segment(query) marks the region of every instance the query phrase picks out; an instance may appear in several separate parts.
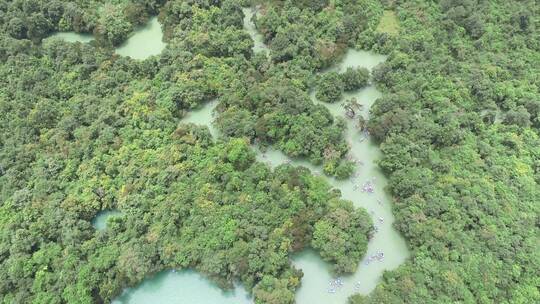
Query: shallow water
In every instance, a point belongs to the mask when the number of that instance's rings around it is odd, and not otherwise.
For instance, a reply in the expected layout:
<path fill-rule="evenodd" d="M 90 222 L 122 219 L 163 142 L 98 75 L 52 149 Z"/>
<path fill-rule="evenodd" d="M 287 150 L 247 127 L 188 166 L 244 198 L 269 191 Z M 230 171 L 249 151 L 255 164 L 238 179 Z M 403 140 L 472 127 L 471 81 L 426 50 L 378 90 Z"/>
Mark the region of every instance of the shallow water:
<path fill-rule="evenodd" d="M 237 287 L 233 290 L 229 291 L 224 291 L 194 271 L 189 270 L 177 271 L 179 272 L 167 271 L 161 272 L 147 279 L 141 284 L 134 288 L 126 289 L 123 294 L 114 300 L 112 304 L 146 304 L 150 303 L 171 304 L 207 304 L 211 303 L 230 304 L 252 303 L 251 297 L 243 288 Z"/>
<path fill-rule="evenodd" d="M 128 56 L 134 59 L 145 59 L 151 56 L 160 54 L 166 45 L 163 41 L 163 35 L 161 27 L 156 17 L 152 17 L 147 24 L 136 29 L 133 34 L 127 41 L 116 49 L 116 53 L 123 56 Z"/>
<path fill-rule="evenodd" d="M 355 68 L 360 67 L 366 68 L 371 71 L 375 67 L 386 60 L 386 56 L 378 54 L 373 53 L 368 51 L 349 49 L 342 60 L 336 66 L 331 69 L 339 72 L 343 72 L 346 68 L 351 67 Z"/>
<path fill-rule="evenodd" d="M 181 121 L 185 123 L 192 123 L 200 125 L 206 125 L 209 129 L 210 132 L 214 138 L 217 137 L 218 132 L 212 123 L 213 119 L 213 112 L 218 103 L 217 98 L 204 104 L 197 108 L 192 111 L 187 112 Z"/>
<path fill-rule="evenodd" d="M 67 42 L 77 42 L 86 43 L 91 41 L 94 39 L 93 35 L 84 33 L 68 32 L 57 32 L 48 37 L 47 39 L 58 38 L 63 40 Z"/>
<path fill-rule="evenodd" d="M 341 191 L 342 197 L 353 202 L 355 206 L 365 208 L 370 214 L 377 231 L 369 243 L 366 256 L 354 274 L 342 277 L 343 286 L 337 289 L 335 293 L 328 293 L 329 283 L 332 277 L 328 271 L 327 266 L 314 251 L 304 252 L 293 259 L 296 266 L 302 269 L 305 274 L 301 286 L 297 294 L 297 303 L 346 303 L 349 296 L 355 293 L 367 294 L 375 288 L 385 270 L 393 269 L 403 263 L 408 256 L 408 250 L 404 240 L 392 225 L 394 218 L 391 211 L 391 197 L 385 189 L 387 180 L 376 163 L 381 155 L 379 148 L 373 141 L 357 128 L 357 120 L 345 118 L 347 123 L 345 138 L 349 143 L 350 147 L 349 158 L 359 161 L 356 172 L 350 180 L 340 181 L 328 177 L 329 183 Z M 345 110 L 342 106 L 343 100 L 353 97 L 364 107 L 358 114 L 368 118 L 370 106 L 382 95 L 374 86 L 371 85 L 358 91 L 344 94 L 342 101 L 334 104 L 324 104 L 334 116 L 345 117 Z M 384 56 L 362 51 L 349 50 L 338 68 L 342 71 L 348 67 L 364 67 L 370 70 L 377 65 L 385 60 Z M 378 252 L 384 252 L 384 257 L 383 261 L 374 260 L 369 263 L 368 258 Z M 374 189 L 373 193 L 361 191 L 366 182 L 371 182 Z M 314 91 L 311 95 L 312 101 L 317 102 Z"/>
<path fill-rule="evenodd" d="M 254 43 L 253 51 L 256 53 L 259 52 L 264 52 L 268 53 L 268 49 L 264 42 L 263 35 L 258 32 L 252 19 L 255 14 L 256 16 L 257 10 L 254 8 L 243 8 L 242 10 L 244 14 L 244 29 L 248 32 L 252 39 Z"/>
<path fill-rule="evenodd" d="M 117 216 L 121 215 L 121 212 L 117 210 L 103 210 L 105 211 L 101 211 L 93 218 L 92 223 L 93 227 L 97 230 L 103 230 L 107 228 L 107 221 L 110 217 Z"/>
<path fill-rule="evenodd" d="M 145 59 L 151 56 L 160 54 L 166 45 L 163 41 L 163 35 L 161 27 L 156 17 L 152 17 L 145 25 L 138 27 L 126 41 L 115 50 L 117 54 L 124 56 L 128 56 L 134 59 Z M 55 38 L 59 38 L 69 42 L 78 42 L 85 43 L 94 39 L 93 35 L 89 34 L 84 34 L 72 32 L 59 32 L 52 35 L 46 39 Z"/>

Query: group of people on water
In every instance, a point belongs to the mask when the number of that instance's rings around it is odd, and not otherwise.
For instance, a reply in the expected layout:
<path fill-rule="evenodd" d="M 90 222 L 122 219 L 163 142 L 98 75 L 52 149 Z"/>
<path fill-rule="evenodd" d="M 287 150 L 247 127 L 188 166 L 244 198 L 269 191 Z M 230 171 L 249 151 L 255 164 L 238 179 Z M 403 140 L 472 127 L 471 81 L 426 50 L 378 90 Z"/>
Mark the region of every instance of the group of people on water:
<path fill-rule="evenodd" d="M 376 261 L 382 262 L 384 259 L 384 253 L 381 251 L 377 251 L 376 253 L 370 256 L 366 259 L 364 263 L 365 265 L 369 265 L 371 262 Z"/>
<path fill-rule="evenodd" d="M 372 179 L 367 181 L 362 185 L 361 190 L 362 192 L 370 194 L 374 193 L 375 189 L 375 182 L 376 178 L 374 177 L 372 177 Z M 353 188 L 355 190 L 359 189 L 359 185 L 357 184 L 355 184 Z M 382 203 L 378 198 L 378 203 L 380 204 Z"/>
<path fill-rule="evenodd" d="M 336 293 L 338 289 L 344 285 L 344 284 L 341 278 L 337 278 L 330 281 L 330 286 L 327 291 L 329 292 L 327 293 Z M 354 285 L 354 289 L 357 293 L 360 290 L 361 286 L 361 285 L 360 281 L 357 281 Z"/>
<path fill-rule="evenodd" d="M 339 277 L 330 281 L 330 286 L 327 290 L 328 293 L 336 293 L 340 288 L 344 286 L 344 284 L 343 280 Z M 363 264 L 368 265 L 372 262 L 377 261 L 381 262 L 383 261 L 385 256 L 383 252 L 380 250 L 378 251 L 367 258 Z M 357 293 L 360 289 L 361 285 L 360 281 L 357 281 L 354 285 L 354 289 Z"/>
<path fill-rule="evenodd" d="M 343 283 L 342 279 L 338 277 L 337 279 L 331 280 L 330 284 L 330 288 L 328 290 L 329 293 L 335 293 L 339 288 L 343 286 L 344 283 Z"/>

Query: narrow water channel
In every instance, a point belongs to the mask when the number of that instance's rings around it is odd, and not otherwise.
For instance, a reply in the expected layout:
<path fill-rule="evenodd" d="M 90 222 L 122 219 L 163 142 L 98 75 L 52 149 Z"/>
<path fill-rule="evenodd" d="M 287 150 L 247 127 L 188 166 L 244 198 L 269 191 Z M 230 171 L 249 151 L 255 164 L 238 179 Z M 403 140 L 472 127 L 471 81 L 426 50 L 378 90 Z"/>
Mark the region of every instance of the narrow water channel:
<path fill-rule="evenodd" d="M 264 44 L 264 40 L 263 35 L 258 32 L 255 25 L 253 21 L 253 17 L 257 14 L 257 8 L 243 8 L 242 10 L 244 14 L 244 20 L 243 18 L 244 25 L 244 29 L 249 33 L 252 38 L 254 45 L 253 49 L 254 53 L 260 52 L 264 52 L 268 53 L 268 47 Z"/>
<path fill-rule="evenodd" d="M 94 36 L 90 34 L 83 33 L 69 32 L 57 32 L 46 38 L 49 39 L 57 38 L 68 42 L 77 42 L 86 43 L 92 41 L 94 38 Z"/>
<path fill-rule="evenodd" d="M 356 207 L 366 209 L 371 215 L 377 231 L 369 243 L 367 253 L 355 273 L 341 278 L 343 285 L 332 292 L 330 282 L 336 279 L 329 271 L 329 265 L 322 260 L 315 251 L 309 249 L 295 255 L 292 260 L 294 265 L 304 272 L 302 284 L 297 293 L 296 301 L 301 304 L 346 303 L 349 296 L 355 293 L 367 294 L 372 291 L 380 280 L 384 271 L 396 268 L 407 258 L 408 252 L 404 240 L 392 226 L 391 200 L 385 189 L 387 180 L 376 164 L 381 154 L 378 146 L 356 128 L 356 120 L 346 119 L 347 127 L 344 135 L 351 148 L 349 157 L 358 161 L 358 167 L 352 179 L 341 181 L 326 177 L 327 182 L 341 191 L 342 197 L 353 202 Z M 234 290 L 225 292 L 221 290 L 211 282 L 195 272 L 190 270 L 175 271 L 171 270 L 161 272 L 145 280 L 136 287 L 126 289 L 113 303 L 166 303 L 206 303 L 253 303 L 252 299 L 243 288 L 237 286 Z M 164 45 L 156 43 L 155 48 L 141 48 L 150 41 L 161 41 L 161 30 L 156 19 L 152 19 L 148 32 L 139 30 L 117 52 L 124 55 L 142 59 L 160 52 Z M 382 95 L 373 85 L 356 92 L 345 94 L 342 101 L 332 104 L 321 103 L 335 116 L 344 117 L 345 111 L 341 104 L 346 99 L 353 97 L 364 106 L 360 114 L 367 118 L 371 104 Z M 349 50 L 341 63 L 329 70 L 343 70 L 348 67 L 365 67 L 371 70 L 375 66 L 384 61 L 386 57 L 368 52 Z M 280 151 L 269 149 L 262 151 L 254 148 L 257 152 L 257 160 L 268 163 L 272 167 L 285 163 L 305 166 L 315 174 L 321 174 L 322 169 L 302 160 L 290 159 Z M 214 100 L 195 110 L 188 112 L 182 121 L 208 126 L 213 136 L 217 136 L 217 132 L 212 124 L 212 113 L 218 101 Z M 251 9 L 244 9 L 244 27 L 255 42 L 254 52 L 268 51 L 261 36 L 256 30 L 252 20 L 255 10 Z M 104 229 L 107 217 L 105 213 L 102 217 L 97 217 L 94 224 L 97 229 Z M 373 193 L 361 191 L 364 185 L 372 185 Z M 369 259 L 380 252 L 384 253 L 384 259 Z M 318 103 L 313 92 L 310 96 L 314 102 Z M 64 39 L 71 39 L 74 37 L 63 35 Z"/>

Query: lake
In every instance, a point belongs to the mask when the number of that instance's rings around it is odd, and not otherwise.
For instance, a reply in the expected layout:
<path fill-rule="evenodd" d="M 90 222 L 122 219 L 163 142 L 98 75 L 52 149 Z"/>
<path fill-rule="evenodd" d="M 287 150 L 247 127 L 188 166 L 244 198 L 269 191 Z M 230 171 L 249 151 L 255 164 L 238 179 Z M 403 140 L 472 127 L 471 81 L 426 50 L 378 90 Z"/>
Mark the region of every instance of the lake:
<path fill-rule="evenodd" d="M 134 59 L 145 59 L 151 56 L 160 54 L 166 45 L 163 41 L 163 35 L 161 27 L 156 17 L 152 17 L 146 25 L 138 27 L 134 32 L 133 35 L 128 38 L 129 39 L 116 49 L 116 53 L 123 56 L 128 56 Z"/>
<path fill-rule="evenodd" d="M 163 41 L 163 35 L 161 27 L 156 17 L 153 17 L 144 25 L 137 27 L 129 38 L 121 45 L 115 49 L 115 52 L 120 55 L 130 57 L 134 59 L 145 59 L 151 56 L 160 54 L 166 45 Z M 50 36 L 49 38 L 58 38 L 70 42 L 76 42 L 87 43 L 94 39 L 93 35 L 71 32 L 59 32 Z"/>

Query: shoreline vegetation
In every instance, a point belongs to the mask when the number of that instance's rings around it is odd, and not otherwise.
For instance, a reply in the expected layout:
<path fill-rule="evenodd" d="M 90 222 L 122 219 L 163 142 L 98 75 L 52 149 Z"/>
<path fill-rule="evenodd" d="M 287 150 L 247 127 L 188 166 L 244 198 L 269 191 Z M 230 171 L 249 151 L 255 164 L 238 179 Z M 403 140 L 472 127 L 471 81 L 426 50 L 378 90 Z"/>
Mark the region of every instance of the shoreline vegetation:
<path fill-rule="evenodd" d="M 309 98 L 311 89 L 331 103 L 347 90 L 365 84 L 364 72 L 316 76 L 341 60 L 348 49 L 367 50 L 388 56 L 386 61 L 371 71 L 370 79 L 384 95 L 374 103 L 362 128 L 381 145 L 382 156 L 378 164 L 387 176 L 395 228 L 404 236 L 411 255 L 399 268 L 386 272 L 373 292 L 351 296 L 350 303 L 540 303 L 538 284 L 540 189 L 540 79 L 539 8 L 533 0 L 515 2 L 462 0 L 420 1 L 337 1 L 161 0 L 119 1 L 97 0 L 0 0 L 0 302 L 14 303 L 109 303 L 128 288 L 165 269 L 192 269 L 224 288 L 240 282 L 258 303 L 293 303 L 303 275 L 291 262 L 291 255 L 313 246 L 337 272 L 351 272 L 364 255 L 374 224 L 365 208 L 357 208 L 326 181 L 305 168 L 283 165 L 273 169 L 256 160 L 251 144 L 265 145 L 324 168 L 326 175 L 345 178 L 351 175 L 350 146 L 345 139 L 346 122 Z M 164 50 L 141 61 L 116 54 L 114 48 L 124 43 L 138 26 L 144 24 L 155 15 L 163 32 Z M 207 127 L 181 123 L 182 115 L 211 100 L 217 100 L 215 125 L 222 136 L 215 141 Z M 243 7 L 259 6 L 252 22 L 268 47 L 267 52 L 253 52 L 254 42 L 244 28 Z M 46 38 L 56 32 L 92 33 L 95 40 L 87 44 Z M 123 215 L 109 218 L 106 229 L 96 231 L 91 220 L 103 210 L 119 210 Z"/>

